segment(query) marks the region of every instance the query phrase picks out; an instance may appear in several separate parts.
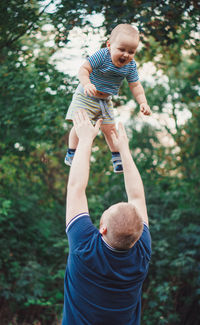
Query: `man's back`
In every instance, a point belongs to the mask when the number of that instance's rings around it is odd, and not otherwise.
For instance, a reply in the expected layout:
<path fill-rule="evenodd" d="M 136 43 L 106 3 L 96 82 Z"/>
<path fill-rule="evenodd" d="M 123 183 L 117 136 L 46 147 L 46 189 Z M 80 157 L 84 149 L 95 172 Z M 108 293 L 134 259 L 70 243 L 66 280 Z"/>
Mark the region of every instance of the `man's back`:
<path fill-rule="evenodd" d="M 75 217 L 69 224 L 67 228 L 67 232 L 70 250 L 68 258 L 65 280 L 65 298 L 63 318 L 63 325 L 81 325 L 86 324 L 95 325 L 113 325 L 138 325 L 140 321 L 141 297 L 142 284 L 147 274 L 151 251 L 151 241 L 148 227 L 144 224 L 144 229 L 141 237 L 132 248 L 126 251 L 118 251 L 109 246 L 103 239 L 101 235 L 91 222 L 89 215 L 86 213 Z"/>

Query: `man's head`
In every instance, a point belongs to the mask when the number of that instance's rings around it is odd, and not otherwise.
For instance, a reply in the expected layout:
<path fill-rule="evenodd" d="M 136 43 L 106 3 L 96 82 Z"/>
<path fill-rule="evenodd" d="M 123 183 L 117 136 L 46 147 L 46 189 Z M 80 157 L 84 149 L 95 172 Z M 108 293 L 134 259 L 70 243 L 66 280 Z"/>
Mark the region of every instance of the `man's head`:
<path fill-rule="evenodd" d="M 139 33 L 137 29 L 128 24 L 119 24 L 113 29 L 111 33 L 110 38 L 107 42 L 107 46 L 109 50 L 111 55 L 112 63 L 117 67 L 121 67 L 129 63 L 133 58 L 137 49 L 139 42 Z"/>
<path fill-rule="evenodd" d="M 140 237 L 142 233 L 143 229 L 143 222 L 141 217 L 133 204 L 129 203 L 122 202 L 111 206 L 109 209 L 105 210 L 100 220 L 100 232 L 107 243 L 114 248 L 121 250 L 125 250 L 131 248 L 134 244 Z"/>

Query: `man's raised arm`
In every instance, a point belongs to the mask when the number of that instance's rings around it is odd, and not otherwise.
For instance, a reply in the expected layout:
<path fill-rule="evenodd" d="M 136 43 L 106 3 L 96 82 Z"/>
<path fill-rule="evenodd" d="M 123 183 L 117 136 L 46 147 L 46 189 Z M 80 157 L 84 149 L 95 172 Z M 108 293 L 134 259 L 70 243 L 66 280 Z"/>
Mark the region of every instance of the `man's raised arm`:
<path fill-rule="evenodd" d="M 78 145 L 73 160 L 69 175 L 67 190 L 67 195 L 66 218 L 66 225 L 77 215 L 81 213 L 88 212 L 88 207 L 86 195 L 85 191 L 88 183 L 90 164 L 90 158 L 92 145 L 93 141 L 97 134 L 102 120 L 98 120 L 94 128 L 90 121 L 86 112 L 81 109 L 75 116 L 73 120 L 74 124 L 75 130 L 79 139 Z"/>
<path fill-rule="evenodd" d="M 113 131 L 112 135 L 112 139 L 115 145 L 120 153 L 123 165 L 124 175 L 125 186 L 128 198 L 128 202 L 133 203 L 137 209 L 141 216 L 144 222 L 148 225 L 148 218 L 146 205 L 144 189 L 142 180 L 139 172 L 132 158 L 129 148 L 128 138 L 127 137 L 126 132 L 122 123 L 119 123 L 119 127 L 117 136 Z"/>

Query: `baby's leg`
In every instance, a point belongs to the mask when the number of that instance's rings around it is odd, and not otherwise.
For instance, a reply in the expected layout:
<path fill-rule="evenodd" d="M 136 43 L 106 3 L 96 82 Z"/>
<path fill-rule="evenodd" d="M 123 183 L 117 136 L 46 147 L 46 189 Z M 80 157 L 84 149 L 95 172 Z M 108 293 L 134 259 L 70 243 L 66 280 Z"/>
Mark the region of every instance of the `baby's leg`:
<path fill-rule="evenodd" d="M 75 130 L 74 125 L 71 130 L 70 129 L 68 144 L 68 149 L 66 154 L 65 159 L 64 161 L 66 165 L 71 166 L 74 156 L 76 148 L 77 148 L 78 142 L 78 138 L 76 133 Z"/>
<path fill-rule="evenodd" d="M 116 149 L 113 143 L 111 136 L 111 131 L 114 131 L 116 134 L 116 129 L 115 124 L 102 124 L 101 127 L 101 129 L 105 137 L 107 143 L 109 147 L 111 152 L 115 152 L 116 150 Z"/>
<path fill-rule="evenodd" d="M 107 143 L 109 147 L 112 154 L 112 159 L 114 171 L 116 173 L 122 173 L 123 171 L 123 167 L 120 154 L 117 150 L 117 149 L 113 143 L 111 136 L 111 131 L 114 131 L 116 134 L 116 129 L 115 124 L 102 124 L 101 127 L 101 129 L 105 137 Z"/>
<path fill-rule="evenodd" d="M 76 149 L 78 144 L 78 139 L 74 126 L 73 126 L 71 130 L 70 130 L 68 142 L 68 147 L 71 149 Z"/>

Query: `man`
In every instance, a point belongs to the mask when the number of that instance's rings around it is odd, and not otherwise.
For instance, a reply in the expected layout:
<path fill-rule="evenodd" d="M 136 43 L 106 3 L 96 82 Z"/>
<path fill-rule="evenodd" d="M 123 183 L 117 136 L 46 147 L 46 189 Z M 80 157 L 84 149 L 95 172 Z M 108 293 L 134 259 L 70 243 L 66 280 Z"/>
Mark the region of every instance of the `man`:
<path fill-rule="evenodd" d="M 74 116 L 74 125 L 79 140 L 78 145 L 71 168 L 68 182 L 66 218 L 67 229 L 66 230 L 69 242 L 69 254 L 67 264 L 64 289 L 64 308 L 62 325 L 140 325 L 142 284 L 147 274 L 151 251 L 151 241 L 148 226 L 148 219 L 142 180 L 136 166 L 133 161 L 129 148 L 128 139 L 123 126 L 120 122 L 118 133 L 112 133 L 112 140 L 120 153 L 124 169 L 125 186 L 129 202 L 123 202 L 113 205 L 102 214 L 100 221 L 100 229 L 95 228 L 89 216 L 86 192 L 89 175 L 91 150 L 93 141 L 97 134 L 102 120 L 97 121 L 94 128 L 90 122 L 86 112 L 80 111 Z"/>

